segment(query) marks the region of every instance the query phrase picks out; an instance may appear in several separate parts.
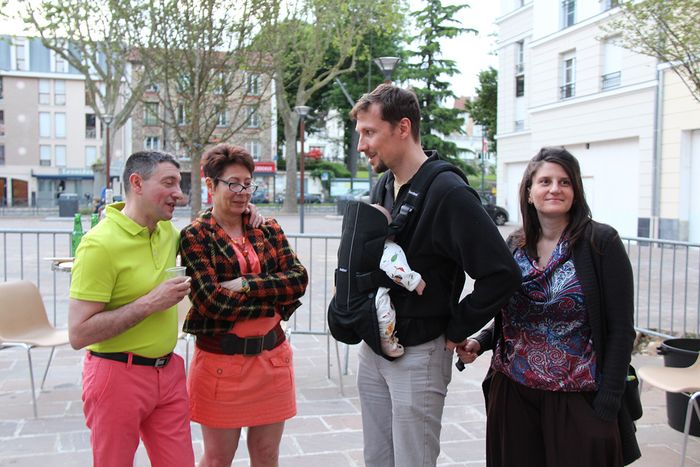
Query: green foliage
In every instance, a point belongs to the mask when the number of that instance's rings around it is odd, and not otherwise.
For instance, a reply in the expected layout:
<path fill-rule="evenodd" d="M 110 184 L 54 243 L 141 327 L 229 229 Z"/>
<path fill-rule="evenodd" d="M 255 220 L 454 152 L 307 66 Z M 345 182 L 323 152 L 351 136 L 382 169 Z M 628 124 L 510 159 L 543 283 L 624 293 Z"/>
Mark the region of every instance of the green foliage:
<path fill-rule="evenodd" d="M 491 67 L 487 69 L 479 72 L 479 86 L 476 91 L 476 98 L 466 103 L 466 108 L 475 123 L 482 125 L 486 127 L 489 146 L 491 152 L 496 152 L 497 148 L 495 139 L 497 123 L 497 91 L 498 87 L 497 76 L 497 70 Z"/>
<path fill-rule="evenodd" d="M 412 60 L 407 70 L 412 80 L 416 83 L 413 88 L 417 95 L 421 106 L 421 138 L 424 148 L 437 150 L 441 156 L 466 170 L 466 164 L 457 157 L 458 151 L 456 144 L 444 140 L 443 136 L 453 133 L 463 133 L 464 119 L 462 110 L 443 107 L 447 99 L 456 97 L 446 79 L 459 71 L 454 60 L 442 58 L 440 40 L 444 38 L 454 38 L 466 32 L 475 33 L 476 31 L 458 26 L 459 22 L 454 19 L 456 13 L 469 5 L 443 5 L 441 0 L 427 0 L 425 8 L 410 14 L 415 18 L 418 33 L 413 42 L 418 48 L 410 53 Z"/>
<path fill-rule="evenodd" d="M 660 62 L 673 64 L 672 70 L 679 76 L 696 100 L 700 102 L 700 60 L 697 55 L 700 50 L 700 29 L 697 22 L 700 17 L 700 0 L 643 0 L 638 2 L 629 1 L 621 2 L 620 15 L 601 28 L 609 35 L 620 34 L 620 45 L 632 51 L 658 58 Z"/>
<path fill-rule="evenodd" d="M 332 162 L 325 160 L 319 160 L 307 159 L 305 162 L 305 168 L 310 171 L 314 178 L 321 179 L 323 172 L 329 172 L 335 178 L 347 178 L 351 176 L 350 172 L 342 163 Z"/>

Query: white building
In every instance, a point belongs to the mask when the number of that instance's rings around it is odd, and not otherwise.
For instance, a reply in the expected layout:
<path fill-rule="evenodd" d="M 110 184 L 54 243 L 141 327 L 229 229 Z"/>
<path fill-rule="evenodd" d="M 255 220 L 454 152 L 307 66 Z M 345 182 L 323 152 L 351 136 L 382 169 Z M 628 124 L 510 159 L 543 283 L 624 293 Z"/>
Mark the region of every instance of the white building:
<path fill-rule="evenodd" d="M 499 30 L 498 149 L 498 203 L 505 206 L 515 222 L 519 222 L 518 189 L 527 161 L 543 146 L 563 146 L 579 159 L 588 201 L 595 219 L 612 225 L 624 236 L 668 236 L 659 218 L 661 147 L 655 138 L 664 121 L 655 100 L 660 93 L 659 71 L 655 59 L 630 52 L 615 45 L 616 36 L 607 36 L 599 26 L 619 11 L 614 0 L 590 1 L 560 0 L 502 0 L 502 16 L 497 19 Z"/>

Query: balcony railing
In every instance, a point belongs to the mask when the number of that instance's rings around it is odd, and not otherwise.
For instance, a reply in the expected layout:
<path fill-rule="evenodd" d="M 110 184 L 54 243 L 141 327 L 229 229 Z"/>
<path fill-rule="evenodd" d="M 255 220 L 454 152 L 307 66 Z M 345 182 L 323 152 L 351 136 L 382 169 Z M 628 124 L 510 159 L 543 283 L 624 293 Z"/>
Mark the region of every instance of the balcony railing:
<path fill-rule="evenodd" d="M 570 83 L 564 85 L 560 87 L 560 99 L 566 99 L 571 98 L 575 96 L 575 83 Z"/>
<path fill-rule="evenodd" d="M 515 73 L 516 75 L 523 74 L 524 72 L 524 63 L 517 63 L 515 66 Z"/>
<path fill-rule="evenodd" d="M 602 82 L 602 89 L 605 90 L 615 88 L 621 86 L 621 71 L 606 74 L 601 76 Z"/>
<path fill-rule="evenodd" d="M 96 128 L 94 127 L 87 127 L 85 133 L 85 138 L 88 139 L 95 139 L 96 137 Z"/>

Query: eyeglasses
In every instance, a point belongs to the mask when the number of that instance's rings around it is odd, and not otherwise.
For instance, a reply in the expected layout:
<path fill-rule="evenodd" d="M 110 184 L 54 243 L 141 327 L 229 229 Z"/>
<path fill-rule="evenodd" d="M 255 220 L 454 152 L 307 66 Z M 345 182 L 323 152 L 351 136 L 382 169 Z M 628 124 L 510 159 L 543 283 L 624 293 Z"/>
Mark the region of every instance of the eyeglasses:
<path fill-rule="evenodd" d="M 230 191 L 237 194 L 243 193 L 252 194 L 257 190 L 258 186 L 253 184 L 248 185 L 244 185 L 236 182 L 231 182 L 218 178 L 215 179 L 227 185 Z"/>

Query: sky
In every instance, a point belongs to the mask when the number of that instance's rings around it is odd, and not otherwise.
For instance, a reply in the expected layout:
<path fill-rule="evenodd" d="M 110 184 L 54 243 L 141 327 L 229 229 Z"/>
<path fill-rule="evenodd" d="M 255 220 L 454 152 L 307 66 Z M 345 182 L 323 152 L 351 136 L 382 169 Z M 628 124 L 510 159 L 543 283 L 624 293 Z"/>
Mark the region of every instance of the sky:
<path fill-rule="evenodd" d="M 477 29 L 478 35 L 465 33 L 456 38 L 444 41 L 442 45 L 443 58 L 455 60 L 460 71 L 460 75 L 455 75 L 451 80 L 455 96 L 475 96 L 475 90 L 478 86 L 478 73 L 490 66 L 497 68 L 497 58 L 494 54 L 496 47 L 496 39 L 495 35 L 497 31 L 495 20 L 500 14 L 500 0 L 467 0 L 463 1 L 443 0 L 443 4 L 469 4 L 470 8 L 465 8 L 460 11 L 457 18 L 463 27 Z M 420 9 L 425 2 L 417 0 L 411 0 L 411 9 Z"/>
<path fill-rule="evenodd" d="M 455 60 L 461 73 L 451 78 L 455 96 L 473 96 L 478 85 L 478 72 L 490 66 L 497 67 L 497 58 L 494 54 L 496 39 L 495 34 L 497 30 L 494 21 L 500 14 L 500 0 L 443 0 L 443 4 L 461 4 L 466 3 L 471 7 L 462 9 L 458 14 L 457 18 L 463 27 L 477 29 L 478 35 L 464 33 L 456 38 L 444 41 L 442 45 L 443 58 Z M 16 19 L 13 21 L 6 18 L 2 21 L 3 32 L 13 34 L 21 33 L 22 23 Z M 426 1 L 418 0 L 409 0 L 409 4 L 412 11 L 422 9 Z M 17 7 L 17 0 L 10 0 L 9 11 Z"/>

